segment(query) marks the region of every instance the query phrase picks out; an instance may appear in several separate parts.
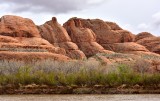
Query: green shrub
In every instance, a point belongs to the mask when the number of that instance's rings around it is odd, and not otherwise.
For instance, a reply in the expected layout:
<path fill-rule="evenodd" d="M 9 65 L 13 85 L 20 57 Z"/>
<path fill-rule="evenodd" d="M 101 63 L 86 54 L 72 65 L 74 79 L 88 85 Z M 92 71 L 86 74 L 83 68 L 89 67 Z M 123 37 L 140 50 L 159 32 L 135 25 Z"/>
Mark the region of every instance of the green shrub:
<path fill-rule="evenodd" d="M 17 85 L 21 84 L 24 85 L 33 84 L 33 83 L 41 85 L 46 84 L 46 85 L 57 86 L 69 86 L 73 85 L 84 86 L 105 85 L 114 86 L 119 86 L 123 84 L 132 85 L 133 85 L 137 84 L 146 86 L 151 85 L 156 85 L 160 84 L 160 75 L 159 73 L 155 74 L 151 74 L 144 72 L 135 72 L 132 68 L 127 65 L 123 64 L 117 64 L 110 67 L 99 65 L 101 64 L 91 61 L 85 61 L 65 62 L 60 62 L 48 60 L 47 60 L 43 62 L 35 62 L 33 66 L 33 64 L 25 64 L 22 62 L 17 62 L 17 63 L 13 61 L 11 62 L 6 62 L 0 63 L 1 64 L 0 69 L 0 84 L 3 85 L 10 84 Z"/>

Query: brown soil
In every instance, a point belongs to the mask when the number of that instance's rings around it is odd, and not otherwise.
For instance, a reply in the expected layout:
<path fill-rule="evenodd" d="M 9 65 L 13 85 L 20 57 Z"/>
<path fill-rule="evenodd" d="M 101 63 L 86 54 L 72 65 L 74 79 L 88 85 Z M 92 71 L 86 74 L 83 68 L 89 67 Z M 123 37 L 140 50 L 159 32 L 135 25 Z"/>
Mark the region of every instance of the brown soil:
<path fill-rule="evenodd" d="M 39 85 L 31 84 L 33 85 L 20 86 L 18 87 L 10 85 L 4 86 L 2 87 L 1 85 L 0 90 L 0 95 L 9 94 L 160 94 L 160 86 L 149 86 L 145 87 L 137 85 L 133 86 L 129 86 L 129 87 L 123 85 L 118 87 L 110 87 L 106 86 L 96 85 L 92 87 L 73 86 L 55 86 Z"/>

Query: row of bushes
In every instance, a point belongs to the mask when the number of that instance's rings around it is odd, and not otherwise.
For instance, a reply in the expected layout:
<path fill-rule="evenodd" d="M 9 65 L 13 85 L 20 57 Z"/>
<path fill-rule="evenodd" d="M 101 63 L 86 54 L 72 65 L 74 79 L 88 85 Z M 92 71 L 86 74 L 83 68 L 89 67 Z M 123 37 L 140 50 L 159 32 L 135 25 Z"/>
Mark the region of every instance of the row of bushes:
<path fill-rule="evenodd" d="M 121 84 L 133 85 L 137 84 L 145 86 L 150 85 L 159 85 L 160 83 L 160 74 L 156 73 L 155 74 L 151 74 L 143 72 L 136 72 L 131 68 L 126 65 L 122 64 L 117 65 L 112 67 L 102 66 L 99 62 L 93 61 L 84 61 L 66 62 L 46 61 L 43 63 L 38 63 L 33 65 L 21 63 L 17 63 L 22 65 L 19 65 L 13 66 L 15 65 L 14 61 L 12 64 L 8 65 L 2 65 L 1 63 L 0 70 L 0 84 L 3 85 L 10 84 L 17 85 L 21 84 L 23 85 L 32 84 L 36 84 L 41 85 L 42 84 L 54 86 L 69 86 L 73 85 L 84 86 L 103 85 L 116 86 L 123 85 Z"/>

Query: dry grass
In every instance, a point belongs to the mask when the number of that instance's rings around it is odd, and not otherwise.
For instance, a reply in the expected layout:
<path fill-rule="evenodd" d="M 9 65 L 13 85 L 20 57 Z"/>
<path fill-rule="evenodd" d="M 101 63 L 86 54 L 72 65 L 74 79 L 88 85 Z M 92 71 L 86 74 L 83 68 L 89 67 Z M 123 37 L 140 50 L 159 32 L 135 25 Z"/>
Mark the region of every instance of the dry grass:
<path fill-rule="evenodd" d="M 0 51 L 6 51 L 19 52 L 49 52 L 45 49 L 38 49 L 34 48 L 36 49 L 32 48 L 0 48 Z"/>
<path fill-rule="evenodd" d="M 62 86 L 60 85 L 66 86 L 75 85 L 84 86 L 105 85 L 114 86 L 118 86 L 123 84 L 132 85 L 138 84 L 146 86 L 147 85 L 156 85 L 160 84 L 160 74 L 148 74 L 145 72 L 136 72 L 131 68 L 124 64 L 115 64 L 107 66 L 101 65 L 100 62 L 93 60 L 78 61 L 62 62 L 54 61 L 50 60 L 47 60 L 43 61 L 38 61 L 26 64 L 26 63 L 19 61 L 0 61 L 0 84 L 3 85 L 9 84 L 18 85 L 20 84 L 25 85 L 34 83 L 37 84 L 43 84 L 55 86 Z"/>

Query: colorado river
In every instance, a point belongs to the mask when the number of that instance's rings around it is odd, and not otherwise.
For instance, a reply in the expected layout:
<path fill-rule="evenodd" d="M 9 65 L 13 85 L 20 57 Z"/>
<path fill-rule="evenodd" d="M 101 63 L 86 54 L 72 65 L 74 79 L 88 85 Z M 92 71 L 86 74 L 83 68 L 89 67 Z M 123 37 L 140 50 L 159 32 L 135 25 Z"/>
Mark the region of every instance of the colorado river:
<path fill-rule="evenodd" d="M 156 94 L 150 95 L 152 94 L 145 94 L 147 95 L 143 94 L 145 95 L 0 95 L 0 101 L 160 101 L 160 94 Z"/>

